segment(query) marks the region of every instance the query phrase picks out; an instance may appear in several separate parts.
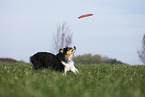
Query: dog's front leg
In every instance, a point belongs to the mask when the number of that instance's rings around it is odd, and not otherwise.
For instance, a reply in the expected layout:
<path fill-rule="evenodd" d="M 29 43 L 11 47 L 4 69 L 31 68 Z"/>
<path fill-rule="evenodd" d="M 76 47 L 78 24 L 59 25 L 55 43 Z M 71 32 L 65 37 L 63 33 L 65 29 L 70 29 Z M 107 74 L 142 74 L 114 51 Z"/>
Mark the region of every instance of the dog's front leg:
<path fill-rule="evenodd" d="M 64 66 L 64 71 L 63 75 L 66 75 L 67 71 L 67 69 L 65 65 L 66 65 L 66 63 L 62 61 L 61 62 Z"/>
<path fill-rule="evenodd" d="M 68 70 L 65 66 L 64 68 L 64 72 L 63 75 L 67 75 L 66 74 Z"/>
<path fill-rule="evenodd" d="M 70 70 L 76 74 L 79 73 L 77 69 L 74 67 Z"/>
<path fill-rule="evenodd" d="M 76 72 L 79 73 L 79 72 L 75 67 Z"/>

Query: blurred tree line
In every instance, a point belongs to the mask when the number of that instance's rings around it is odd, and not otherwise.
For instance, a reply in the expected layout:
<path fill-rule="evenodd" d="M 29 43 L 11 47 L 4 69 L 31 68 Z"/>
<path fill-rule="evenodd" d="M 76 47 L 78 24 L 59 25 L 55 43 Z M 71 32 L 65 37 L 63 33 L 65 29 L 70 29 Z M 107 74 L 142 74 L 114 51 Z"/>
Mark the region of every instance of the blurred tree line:
<path fill-rule="evenodd" d="M 90 54 L 79 55 L 75 57 L 74 58 L 75 63 L 88 64 L 102 64 L 100 63 L 109 64 L 124 64 L 124 63 L 115 59 L 111 59 L 107 57 L 103 57 L 99 55 L 95 54 L 97 55 L 93 55 L 89 53 Z"/>

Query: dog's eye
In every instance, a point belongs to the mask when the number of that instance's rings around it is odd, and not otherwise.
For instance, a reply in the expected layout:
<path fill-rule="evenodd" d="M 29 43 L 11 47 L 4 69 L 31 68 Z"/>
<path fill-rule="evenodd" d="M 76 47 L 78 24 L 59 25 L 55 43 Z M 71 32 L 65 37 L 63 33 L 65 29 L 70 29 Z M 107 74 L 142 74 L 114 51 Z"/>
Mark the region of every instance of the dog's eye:
<path fill-rule="evenodd" d="M 71 48 L 68 48 L 68 50 L 71 50 Z"/>

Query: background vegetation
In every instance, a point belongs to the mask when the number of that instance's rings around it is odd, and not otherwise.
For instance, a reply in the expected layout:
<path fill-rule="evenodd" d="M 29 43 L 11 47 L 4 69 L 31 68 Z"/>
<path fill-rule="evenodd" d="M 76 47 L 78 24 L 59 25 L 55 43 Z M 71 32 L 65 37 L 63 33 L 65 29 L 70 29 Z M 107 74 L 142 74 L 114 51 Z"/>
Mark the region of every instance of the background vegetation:
<path fill-rule="evenodd" d="M 84 64 L 75 64 L 78 69 L 80 73 L 76 75 L 70 72 L 65 76 L 63 76 L 63 73 L 57 72 L 49 69 L 37 70 L 28 70 L 31 65 L 30 63 L 0 63 L 0 97 L 144 97 L 145 93 L 145 66 L 131 66 L 123 64 L 121 65 L 114 64 L 116 65 L 102 64 L 97 65 L 95 64 L 86 65 Z"/>
<path fill-rule="evenodd" d="M 18 61 L 14 59 L 10 58 L 0 58 L 0 62 L 2 63 L 6 63 L 4 62 L 9 63 L 15 63 L 19 62 L 24 63 L 24 61 Z"/>
<path fill-rule="evenodd" d="M 138 52 L 139 57 L 143 64 L 145 64 L 145 34 L 144 34 L 142 42 L 142 49 L 139 51 Z"/>
<path fill-rule="evenodd" d="M 76 63 L 87 64 L 104 64 L 102 63 L 107 64 L 124 64 L 124 63 L 115 59 L 111 59 L 107 57 L 103 57 L 99 55 L 95 54 L 97 55 L 85 54 L 84 55 L 80 55 L 75 57 L 74 60 Z"/>
<path fill-rule="evenodd" d="M 55 54 L 56 53 L 60 51 L 58 50 L 69 46 L 72 44 L 72 39 L 73 33 L 72 33 L 70 28 L 64 21 L 64 23 L 58 26 L 57 27 L 56 33 L 54 34 L 52 42 L 52 48 L 53 46 L 52 50 Z"/>

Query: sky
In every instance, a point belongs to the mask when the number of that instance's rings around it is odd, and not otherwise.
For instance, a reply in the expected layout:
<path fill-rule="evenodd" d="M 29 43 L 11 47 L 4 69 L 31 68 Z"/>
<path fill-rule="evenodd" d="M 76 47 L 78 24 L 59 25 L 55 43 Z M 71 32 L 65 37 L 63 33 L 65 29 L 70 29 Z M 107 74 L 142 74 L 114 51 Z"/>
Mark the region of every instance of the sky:
<path fill-rule="evenodd" d="M 80 55 L 90 53 L 93 55 L 98 54 L 102 56 L 106 56 L 110 58 L 114 58 L 125 63 L 132 65 L 142 64 L 139 59 L 137 51 L 138 51 L 142 48 L 142 44 L 141 44 L 143 37 L 145 33 L 145 0 L 70 0 L 12 0 L 0 0 L 0 57 L 5 58 L 13 58 L 17 60 L 22 60 L 29 63 L 29 57 L 36 53 L 41 51 L 52 52 L 52 41 L 57 29 L 57 26 L 61 25 L 65 22 L 70 28 L 73 34 L 73 44 L 70 46 L 76 46 L 77 48 L 75 55 Z M 78 19 L 79 15 L 87 14 L 92 13 L 95 15 L 86 18 Z"/>

